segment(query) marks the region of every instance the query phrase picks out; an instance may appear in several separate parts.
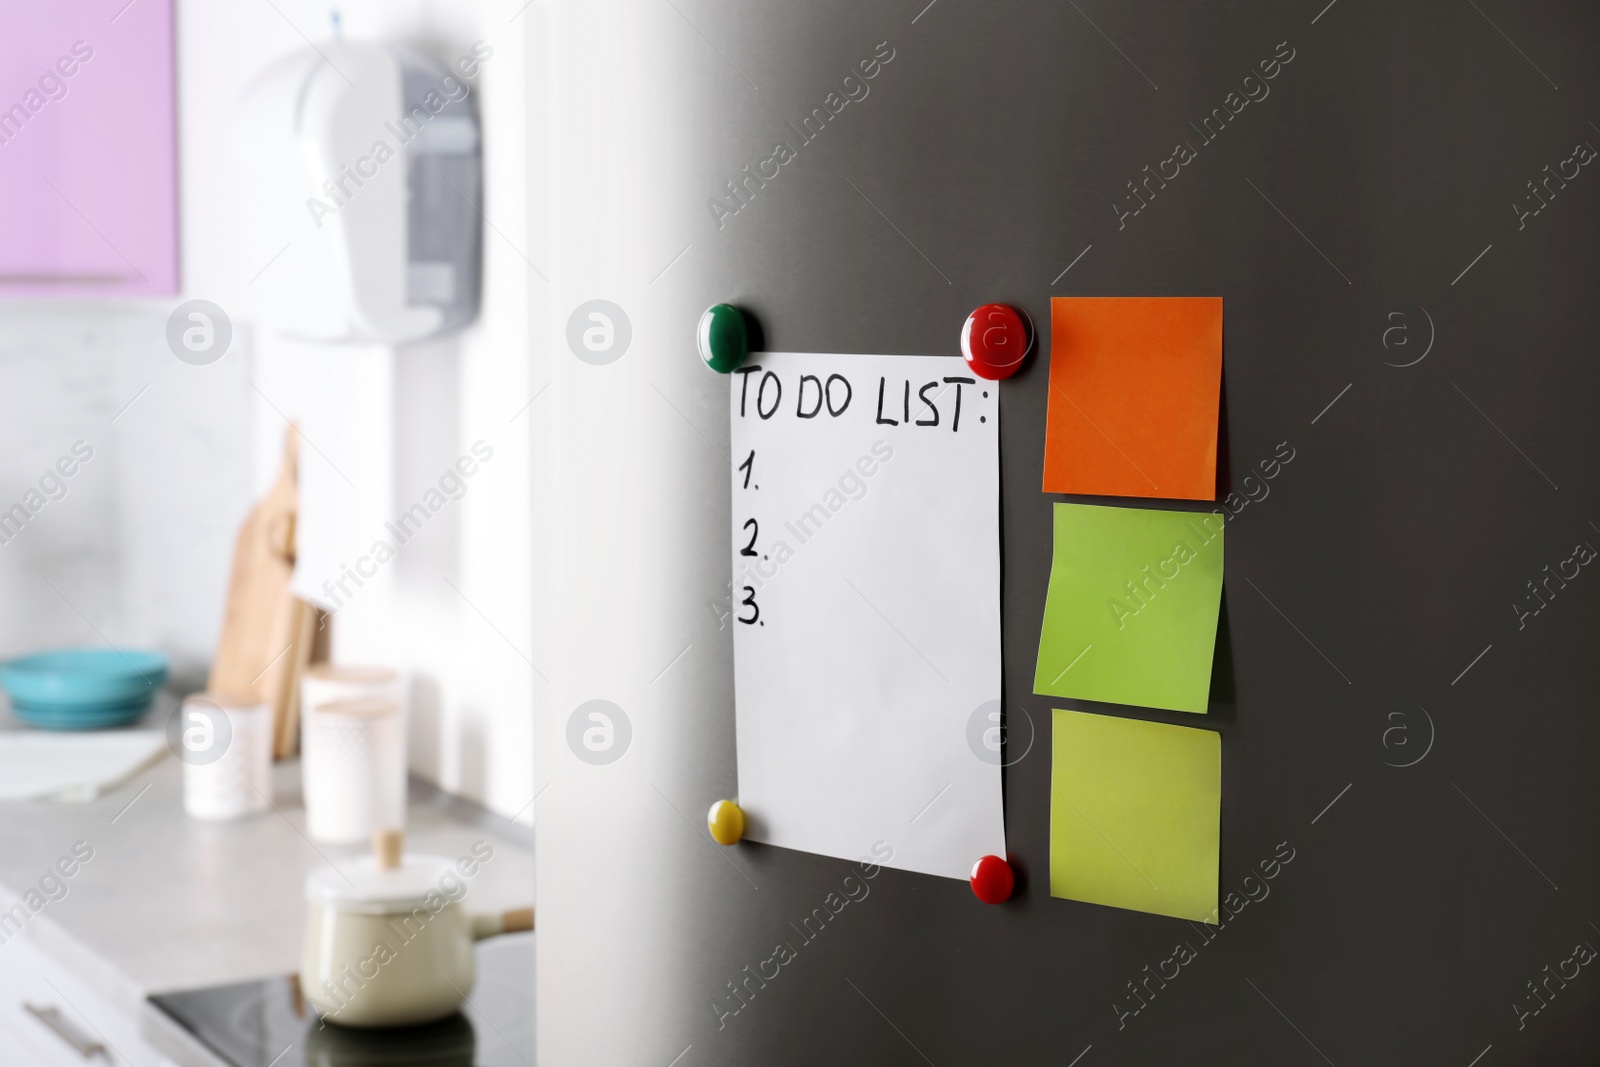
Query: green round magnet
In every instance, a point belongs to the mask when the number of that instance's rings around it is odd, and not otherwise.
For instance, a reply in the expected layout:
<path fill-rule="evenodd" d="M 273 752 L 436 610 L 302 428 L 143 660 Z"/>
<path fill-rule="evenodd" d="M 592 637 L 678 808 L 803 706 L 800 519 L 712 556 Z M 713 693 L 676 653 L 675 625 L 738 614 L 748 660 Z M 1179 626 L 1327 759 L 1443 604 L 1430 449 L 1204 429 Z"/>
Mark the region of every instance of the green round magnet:
<path fill-rule="evenodd" d="M 700 318 L 697 330 L 698 353 L 709 368 L 719 373 L 731 373 L 745 361 L 749 353 L 749 340 L 746 322 L 739 309 L 730 304 L 723 303 L 710 306 Z"/>

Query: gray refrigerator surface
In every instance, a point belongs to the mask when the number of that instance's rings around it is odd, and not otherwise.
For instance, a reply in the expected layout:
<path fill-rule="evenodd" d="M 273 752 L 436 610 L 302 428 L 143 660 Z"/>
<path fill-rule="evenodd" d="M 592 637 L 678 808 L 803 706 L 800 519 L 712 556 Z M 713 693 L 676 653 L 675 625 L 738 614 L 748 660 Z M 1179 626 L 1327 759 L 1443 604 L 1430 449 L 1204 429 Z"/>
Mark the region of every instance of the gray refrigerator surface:
<path fill-rule="evenodd" d="M 848 862 L 748 843 L 720 852 L 703 833 L 706 804 L 737 791 L 730 631 L 704 605 L 727 579 L 729 507 L 725 461 L 706 448 L 687 509 L 704 542 L 685 554 L 682 617 L 694 643 L 689 696 L 636 722 L 636 749 L 606 778 L 559 752 L 541 839 L 541 1050 L 547 1062 L 698 1064 L 1555 1064 L 1600 1062 L 1600 972 L 1587 965 L 1600 941 L 1600 776 L 1595 775 L 1600 579 L 1583 560 L 1599 545 L 1600 327 L 1599 6 L 1478 0 L 1143 3 L 928 0 L 764 4 L 677 0 L 639 10 L 658 73 L 620 91 L 652 95 L 674 151 L 633 163 L 662 184 L 655 260 L 690 245 L 653 291 L 670 293 L 636 329 L 672 399 L 714 447 L 726 448 L 726 383 L 695 365 L 694 324 L 705 305 L 726 299 L 752 312 L 768 350 L 953 354 L 965 314 L 991 300 L 1023 307 L 1039 327 L 1036 354 L 1001 390 L 1004 678 L 1011 765 L 1004 770 L 1007 840 L 1023 879 L 1011 904 L 982 906 L 964 883 L 884 870 L 811 941 L 794 929 L 852 872 Z M 1219 490 L 1246 500 L 1228 527 L 1224 603 L 1211 705 L 1205 718 L 1035 696 L 1031 687 L 1050 564 L 1053 502 L 1041 489 L 1052 295 L 1217 295 L 1226 301 Z M 1221 892 L 1237 911 L 1220 929 L 1049 896 L 1050 710 L 1077 707 L 1219 730 L 1223 756 Z M 1295 457 L 1261 492 L 1241 479 L 1285 446 Z M 775 978 L 748 980 L 781 941 L 795 948 Z M 1245 880 L 1287 854 L 1271 881 Z M 601 798 L 605 819 L 576 828 Z"/>

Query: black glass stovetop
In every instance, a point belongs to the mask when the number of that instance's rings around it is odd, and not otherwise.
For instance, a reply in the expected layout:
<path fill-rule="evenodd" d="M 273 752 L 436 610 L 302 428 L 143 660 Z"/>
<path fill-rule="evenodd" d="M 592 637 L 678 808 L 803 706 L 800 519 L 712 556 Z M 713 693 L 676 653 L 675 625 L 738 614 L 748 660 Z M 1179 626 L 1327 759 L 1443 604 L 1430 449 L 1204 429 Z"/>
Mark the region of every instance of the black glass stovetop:
<path fill-rule="evenodd" d="M 496 937 L 476 945 L 477 980 L 468 1003 L 459 1012 L 439 1022 L 416 1027 L 387 1030 L 358 1030 L 322 1023 L 300 995 L 296 978 L 282 977 L 154 996 L 150 1002 L 177 1022 L 221 1061 L 233 1067 L 375 1067 L 394 1064 L 409 1067 L 532 1067 L 535 1061 L 535 942 L 533 934 Z"/>

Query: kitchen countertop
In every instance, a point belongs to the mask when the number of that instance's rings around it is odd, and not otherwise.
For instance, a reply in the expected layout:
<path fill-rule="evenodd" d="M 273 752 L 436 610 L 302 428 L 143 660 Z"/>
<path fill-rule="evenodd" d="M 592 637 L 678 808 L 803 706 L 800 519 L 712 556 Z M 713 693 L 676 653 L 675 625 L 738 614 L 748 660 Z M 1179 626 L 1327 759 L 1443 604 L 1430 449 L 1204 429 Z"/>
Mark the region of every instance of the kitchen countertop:
<path fill-rule="evenodd" d="M 303 881 L 313 867 L 350 860 L 366 852 L 365 847 L 314 844 L 306 837 L 297 760 L 274 765 L 274 809 L 235 822 L 210 823 L 193 820 L 182 812 L 182 764 L 165 755 L 126 783 L 90 803 L 0 802 L 0 908 L 9 908 L 81 840 L 93 848 L 93 857 L 65 881 L 69 892 L 34 915 L 25 935 L 125 1010 L 136 1012 L 150 994 L 291 973 L 297 970 L 304 917 Z M 482 839 L 495 853 L 470 883 L 463 905 L 470 910 L 496 911 L 533 903 L 534 869 L 531 831 L 414 782 L 408 811 L 407 850 L 456 858 Z"/>

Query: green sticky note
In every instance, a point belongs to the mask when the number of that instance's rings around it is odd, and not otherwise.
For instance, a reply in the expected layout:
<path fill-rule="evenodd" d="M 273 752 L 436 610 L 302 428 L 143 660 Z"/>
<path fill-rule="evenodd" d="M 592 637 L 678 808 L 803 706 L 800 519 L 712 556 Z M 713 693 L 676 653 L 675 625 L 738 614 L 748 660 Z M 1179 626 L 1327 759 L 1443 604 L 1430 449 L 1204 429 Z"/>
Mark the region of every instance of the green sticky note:
<path fill-rule="evenodd" d="M 1220 815 L 1220 737 L 1213 731 L 1057 709 L 1054 713 L 1050 848 L 1050 887 L 1052 896 L 1206 922 L 1217 922 Z"/>
<path fill-rule="evenodd" d="M 1199 713 L 1206 712 L 1223 577 L 1223 519 L 1215 514 L 1058 503 L 1054 508 L 1054 553 L 1033 689 L 1042 694 Z"/>

